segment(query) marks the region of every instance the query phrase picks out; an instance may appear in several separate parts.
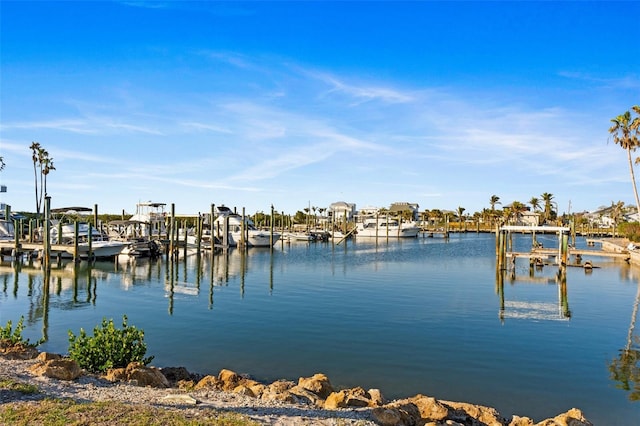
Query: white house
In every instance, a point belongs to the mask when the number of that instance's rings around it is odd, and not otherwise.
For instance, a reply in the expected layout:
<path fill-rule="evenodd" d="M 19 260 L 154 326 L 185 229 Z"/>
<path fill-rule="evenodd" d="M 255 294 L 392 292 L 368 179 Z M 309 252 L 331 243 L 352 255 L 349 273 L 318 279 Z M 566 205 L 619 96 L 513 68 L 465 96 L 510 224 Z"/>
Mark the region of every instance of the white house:
<path fill-rule="evenodd" d="M 356 204 L 340 201 L 339 202 L 335 202 L 330 205 L 327 211 L 330 221 L 333 217 L 333 220 L 337 221 L 347 219 L 345 220 L 350 221 L 354 218 L 356 211 Z"/>

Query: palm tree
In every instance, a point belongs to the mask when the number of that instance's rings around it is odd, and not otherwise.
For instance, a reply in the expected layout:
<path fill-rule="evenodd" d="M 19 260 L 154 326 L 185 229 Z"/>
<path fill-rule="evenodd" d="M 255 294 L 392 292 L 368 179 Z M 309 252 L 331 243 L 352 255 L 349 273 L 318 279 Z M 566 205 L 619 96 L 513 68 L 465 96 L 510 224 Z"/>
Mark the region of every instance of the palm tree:
<path fill-rule="evenodd" d="M 548 221 L 551 217 L 552 210 L 552 206 L 553 194 L 544 192 L 541 196 L 542 199 L 544 203 L 544 222 Z"/>
<path fill-rule="evenodd" d="M 613 237 L 614 236 L 615 238 L 615 231 L 616 233 L 618 223 L 621 218 L 623 214 L 624 207 L 624 203 L 623 201 L 619 201 L 615 204 L 612 200 L 611 207 L 611 211 L 610 216 L 614 223 Z"/>
<path fill-rule="evenodd" d="M 495 205 L 498 204 L 502 204 L 499 202 L 500 198 L 500 197 L 496 195 L 492 195 L 490 199 L 490 204 L 492 213 L 493 212 L 495 212 Z"/>
<path fill-rule="evenodd" d="M 535 213 L 540 207 L 540 199 L 534 196 L 530 199 L 529 203 L 532 207 Z"/>
<path fill-rule="evenodd" d="M 5 164 L 4 160 L 2 156 L 0 156 L 0 171 L 4 170 Z"/>
<path fill-rule="evenodd" d="M 465 208 L 460 206 L 456 209 L 456 213 L 458 217 L 459 224 L 459 228 L 460 230 L 462 229 L 463 215 Z"/>
<path fill-rule="evenodd" d="M 501 204 L 499 200 L 500 200 L 500 197 L 496 195 L 492 195 L 490 198 L 491 214 L 491 225 L 493 226 L 494 223 L 497 216 L 495 208 L 496 204 Z"/>
<path fill-rule="evenodd" d="M 518 201 L 515 201 L 511 204 L 510 209 L 512 214 L 513 214 L 515 221 L 516 224 L 518 224 L 522 216 L 522 213 L 527 210 L 526 206 L 522 203 Z"/>
<path fill-rule="evenodd" d="M 637 189 L 631 156 L 631 150 L 635 151 L 640 144 L 638 137 L 640 129 L 640 106 L 632 106 L 633 111 L 639 116 L 632 118 L 631 114 L 628 110 L 610 121 L 614 124 L 608 129 L 615 144 L 618 144 L 627 151 L 627 155 L 632 185 L 634 193 L 638 214 L 640 215 L 640 200 Z"/>

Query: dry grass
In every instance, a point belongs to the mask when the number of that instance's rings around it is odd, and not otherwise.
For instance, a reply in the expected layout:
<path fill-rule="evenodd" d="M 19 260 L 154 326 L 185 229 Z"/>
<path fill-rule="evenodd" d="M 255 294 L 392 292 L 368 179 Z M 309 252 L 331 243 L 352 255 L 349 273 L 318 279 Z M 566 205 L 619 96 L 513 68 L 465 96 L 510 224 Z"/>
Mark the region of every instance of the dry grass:
<path fill-rule="evenodd" d="M 6 403 L 0 406 L 0 424 L 9 426 L 30 425 L 67 426 L 93 425 L 102 426 L 120 424 L 135 426 L 159 425 L 184 426 L 206 425 L 221 426 L 259 425 L 245 416 L 208 409 L 191 412 L 175 411 L 163 408 L 138 405 L 133 405 L 116 402 L 102 402 L 80 403 L 68 400 L 58 400 L 48 399 L 35 402 L 18 402 Z"/>

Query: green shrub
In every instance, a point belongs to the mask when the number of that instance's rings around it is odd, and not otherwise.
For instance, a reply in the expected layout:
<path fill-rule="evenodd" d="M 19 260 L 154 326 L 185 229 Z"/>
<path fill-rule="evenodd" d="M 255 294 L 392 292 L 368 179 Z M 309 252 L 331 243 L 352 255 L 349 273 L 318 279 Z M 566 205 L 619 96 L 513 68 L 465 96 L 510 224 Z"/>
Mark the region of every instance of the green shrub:
<path fill-rule="evenodd" d="M 620 235 L 625 237 L 634 242 L 640 242 L 640 224 L 637 222 L 631 222 L 625 223 L 620 224 L 618 228 Z"/>
<path fill-rule="evenodd" d="M 69 330 L 69 354 L 82 368 L 95 373 L 103 373 L 112 368 L 124 368 L 131 362 L 139 362 L 146 365 L 152 360 L 153 356 L 145 358 L 147 348 L 144 342 L 144 332 L 133 326 L 127 325 L 127 315 L 123 316 L 122 329 L 116 329 L 112 320 L 103 319 L 101 326 L 95 326 L 93 336 L 87 336 L 86 332 L 82 329 L 77 337 Z"/>
<path fill-rule="evenodd" d="M 11 345 L 16 345 L 21 344 L 27 346 L 34 346 L 38 344 L 32 345 L 29 343 L 29 339 L 23 339 L 22 332 L 24 328 L 23 321 L 24 323 L 24 317 L 21 317 L 13 330 L 11 319 L 8 321 L 5 327 L 0 327 L 0 341 L 7 341 Z"/>

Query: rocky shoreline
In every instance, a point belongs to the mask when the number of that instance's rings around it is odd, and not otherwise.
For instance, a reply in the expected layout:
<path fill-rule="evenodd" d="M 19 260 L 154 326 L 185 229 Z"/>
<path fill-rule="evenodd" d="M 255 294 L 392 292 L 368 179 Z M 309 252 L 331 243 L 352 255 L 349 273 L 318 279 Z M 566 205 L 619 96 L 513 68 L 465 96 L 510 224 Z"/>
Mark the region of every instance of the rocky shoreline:
<path fill-rule="evenodd" d="M 375 389 L 365 390 L 360 387 L 336 390 L 324 374 L 319 374 L 296 381 L 280 380 L 266 385 L 229 370 L 223 370 L 216 376 L 198 376 L 181 367 L 160 369 L 133 363 L 126 368 L 111 370 L 104 376 L 88 374 L 80 369 L 75 362 L 59 355 L 16 350 L 0 347 L 0 379 L 10 379 L 16 382 L 35 385 L 40 392 L 29 394 L 0 388 L 0 403 L 39 401 L 46 398 L 69 399 L 79 402 L 100 401 L 117 401 L 129 404 L 139 404 L 173 410 L 196 416 L 199 410 L 215 409 L 243 414 L 259 424 L 284 426 L 305 425 L 333 426 L 356 425 L 360 426 L 379 425 L 418 425 L 565 426 L 592 426 L 579 409 L 572 409 L 555 417 L 535 423 L 531 418 L 516 416 L 505 418 L 493 408 L 460 402 L 445 401 L 422 395 L 395 401 L 386 401 L 380 391 Z"/>

